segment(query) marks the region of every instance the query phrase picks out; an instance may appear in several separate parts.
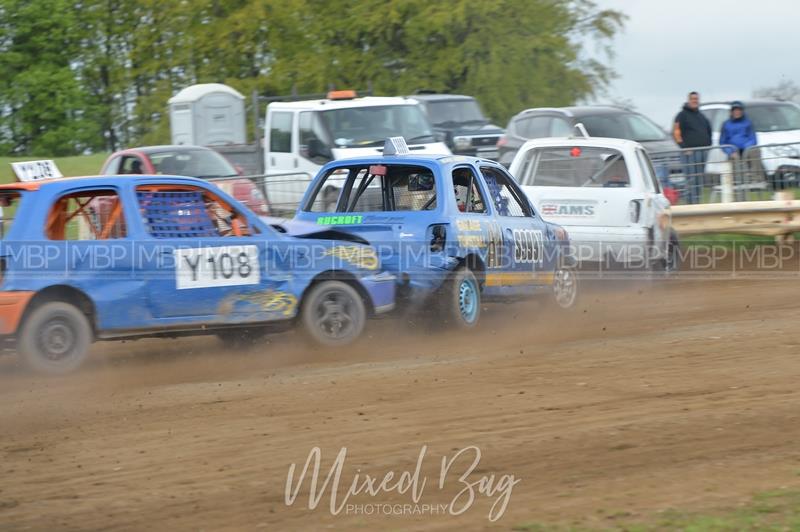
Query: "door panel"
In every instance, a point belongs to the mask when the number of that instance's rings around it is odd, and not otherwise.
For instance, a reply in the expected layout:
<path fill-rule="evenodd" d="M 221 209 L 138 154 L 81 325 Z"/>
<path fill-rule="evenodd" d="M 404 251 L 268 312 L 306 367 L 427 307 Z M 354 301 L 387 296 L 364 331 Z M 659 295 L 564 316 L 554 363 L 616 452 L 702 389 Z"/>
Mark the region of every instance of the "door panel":
<path fill-rule="evenodd" d="M 530 286 L 549 283 L 550 279 L 546 274 L 550 267 L 546 244 L 547 237 L 545 224 L 531 209 L 520 189 L 514 183 L 509 174 L 495 168 L 483 167 L 481 169 L 496 215 L 495 219 L 499 225 L 502 233 L 502 262 L 504 272 L 487 284 L 525 288 Z"/>

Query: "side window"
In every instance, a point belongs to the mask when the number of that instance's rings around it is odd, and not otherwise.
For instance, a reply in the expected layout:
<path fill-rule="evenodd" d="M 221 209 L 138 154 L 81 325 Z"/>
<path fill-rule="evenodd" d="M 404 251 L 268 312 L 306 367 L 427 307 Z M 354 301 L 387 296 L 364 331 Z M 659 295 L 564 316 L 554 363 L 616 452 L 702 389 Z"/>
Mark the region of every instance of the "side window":
<path fill-rule="evenodd" d="M 273 112 L 270 117 L 270 152 L 290 153 L 292 144 L 292 134 L 293 112 Z"/>
<path fill-rule="evenodd" d="M 66 240 L 77 241 L 125 238 L 127 234 L 122 202 L 115 190 L 93 190 L 66 194 L 57 199 L 52 205 L 48 214 L 45 233 L 49 240 Z"/>
<path fill-rule="evenodd" d="M 121 174 L 142 174 L 143 172 L 142 163 L 139 157 L 133 156 L 126 156 L 122 158 L 118 173 Z"/>
<path fill-rule="evenodd" d="M 455 198 L 459 211 L 467 213 L 474 213 L 485 214 L 487 211 L 485 200 L 479 186 L 477 178 L 472 170 L 467 167 L 456 168 L 453 172 L 453 181 Z"/>
<path fill-rule="evenodd" d="M 312 212 L 322 213 L 329 212 L 335 212 L 340 193 L 348 180 L 350 174 L 350 170 L 346 168 L 339 168 L 332 171 L 325 175 L 318 187 L 317 192 L 311 200 L 306 209 Z"/>
<path fill-rule="evenodd" d="M 547 137 L 550 133 L 550 126 L 552 118 L 548 116 L 536 116 L 529 120 L 523 136 L 530 139 Z"/>
<path fill-rule="evenodd" d="M 208 190 L 198 187 L 175 185 L 141 185 L 136 190 L 140 213 L 146 230 L 153 238 L 183 238 L 244 237 L 253 235 L 247 219 L 243 214 Z"/>
<path fill-rule="evenodd" d="M 637 149 L 636 151 L 639 164 L 647 187 L 651 190 L 660 193 L 661 191 L 660 185 L 649 157 L 641 149 Z"/>
<path fill-rule="evenodd" d="M 511 122 L 510 132 L 517 136 L 521 137 L 525 137 L 525 131 L 530 118 L 521 117 Z"/>
<path fill-rule="evenodd" d="M 572 133 L 572 127 L 569 122 L 561 118 L 553 118 L 551 123 L 550 136 L 553 137 L 569 137 Z"/>
<path fill-rule="evenodd" d="M 105 175 L 115 175 L 119 173 L 118 171 L 121 157 L 117 156 L 108 161 L 108 162 L 103 169 L 102 172 Z"/>
<path fill-rule="evenodd" d="M 501 216 L 514 217 L 520 217 L 533 216 L 526 201 L 524 201 L 519 190 L 508 175 L 498 169 L 489 167 L 482 167 L 481 170 L 494 206 L 497 212 Z"/>

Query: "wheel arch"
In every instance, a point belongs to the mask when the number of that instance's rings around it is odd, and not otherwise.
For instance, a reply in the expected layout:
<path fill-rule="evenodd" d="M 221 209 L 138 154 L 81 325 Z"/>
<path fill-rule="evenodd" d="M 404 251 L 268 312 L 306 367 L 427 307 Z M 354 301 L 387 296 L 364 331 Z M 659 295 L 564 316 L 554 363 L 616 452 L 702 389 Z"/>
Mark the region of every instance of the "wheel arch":
<path fill-rule="evenodd" d="M 92 328 L 93 333 L 96 333 L 96 307 L 92 299 L 83 291 L 72 286 L 66 285 L 52 285 L 36 292 L 25 308 L 21 317 L 18 327 L 22 325 L 33 310 L 46 303 L 53 302 L 62 302 L 71 304 L 77 308 L 86 315 Z"/>
<path fill-rule="evenodd" d="M 356 290 L 364 303 L 368 315 L 371 316 L 375 314 L 374 304 L 370 295 L 364 287 L 353 274 L 345 270 L 327 270 L 316 275 L 304 290 L 300 298 L 301 309 L 307 293 L 315 286 L 325 281 L 338 281 L 346 283 Z"/>
<path fill-rule="evenodd" d="M 464 266 L 471 270 L 475 276 L 481 289 L 484 287 L 486 278 L 486 270 L 485 263 L 477 253 L 470 253 L 459 260 L 457 267 Z"/>

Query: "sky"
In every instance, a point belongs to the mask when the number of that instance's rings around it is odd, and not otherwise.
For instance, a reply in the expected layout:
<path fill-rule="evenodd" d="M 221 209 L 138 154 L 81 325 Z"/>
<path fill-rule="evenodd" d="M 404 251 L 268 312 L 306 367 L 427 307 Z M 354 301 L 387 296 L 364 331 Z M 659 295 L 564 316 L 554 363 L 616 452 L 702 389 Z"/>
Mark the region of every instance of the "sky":
<path fill-rule="evenodd" d="M 666 128 L 679 110 L 689 91 L 697 90 L 705 101 L 751 98 L 753 90 L 765 86 L 773 86 L 787 78 L 800 84 L 800 0 L 758 0 L 750 2 L 735 0 L 595 0 L 599 7 L 619 10 L 628 15 L 624 31 L 613 40 L 615 55 L 610 64 L 619 77 L 611 83 L 607 93 L 614 100 L 631 101 L 637 110 Z M 598 97 L 598 103 L 608 102 L 608 98 Z"/>

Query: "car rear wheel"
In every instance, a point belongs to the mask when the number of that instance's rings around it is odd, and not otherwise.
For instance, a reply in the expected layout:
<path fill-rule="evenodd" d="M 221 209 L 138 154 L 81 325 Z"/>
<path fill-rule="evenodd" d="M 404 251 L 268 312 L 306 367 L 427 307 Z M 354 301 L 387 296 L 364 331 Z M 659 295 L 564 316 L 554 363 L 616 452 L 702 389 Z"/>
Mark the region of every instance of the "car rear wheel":
<path fill-rule="evenodd" d="M 667 245 L 666 256 L 662 259 L 656 261 L 654 270 L 658 273 L 666 275 L 672 275 L 679 271 L 680 267 L 680 246 L 678 237 L 674 230 L 672 230 Z"/>
<path fill-rule="evenodd" d="M 474 274 L 469 268 L 462 266 L 455 270 L 444 285 L 440 301 L 440 311 L 445 319 L 446 323 L 460 329 L 468 329 L 474 327 L 479 321 L 481 309 L 481 299 L 480 286 Z"/>
<path fill-rule="evenodd" d="M 366 308 L 363 300 L 355 288 L 344 282 L 331 280 L 319 283 L 313 287 L 304 299 L 301 317 L 302 324 L 306 334 L 314 343 L 334 347 L 347 345 L 353 342 L 359 337 L 365 326 L 366 320 Z"/>
<path fill-rule="evenodd" d="M 61 302 L 50 302 L 42 305 L 32 311 L 21 326 L 17 341 L 17 350 L 24 364 L 34 371 L 53 374 L 62 374 L 75 370 L 84 361 L 93 338 L 91 327 L 87 316 L 73 305 Z"/>

